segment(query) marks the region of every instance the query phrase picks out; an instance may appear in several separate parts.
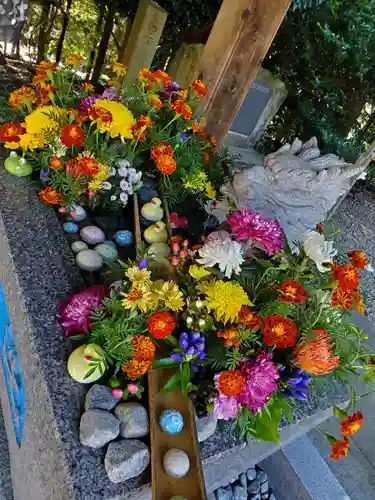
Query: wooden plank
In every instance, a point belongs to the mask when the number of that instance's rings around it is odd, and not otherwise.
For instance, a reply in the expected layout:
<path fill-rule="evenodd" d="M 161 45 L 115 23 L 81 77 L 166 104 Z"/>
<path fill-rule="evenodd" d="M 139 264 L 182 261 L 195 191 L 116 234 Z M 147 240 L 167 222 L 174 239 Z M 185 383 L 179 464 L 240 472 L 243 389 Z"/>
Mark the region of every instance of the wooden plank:
<path fill-rule="evenodd" d="M 196 431 L 195 418 L 191 402 L 184 397 L 180 389 L 165 394 L 161 392 L 165 384 L 176 371 L 173 369 L 157 369 L 148 373 L 149 402 L 151 457 L 152 479 L 152 500 L 168 500 L 172 497 L 179 495 L 190 500 L 206 500 L 206 495 Z M 176 479 L 171 477 L 163 470 L 163 457 L 170 448 L 177 448 L 183 450 L 188 455 L 190 463 L 190 470 L 185 477 Z M 184 417 L 184 428 L 180 433 L 172 435 L 162 431 L 159 425 L 159 419 L 161 412 L 167 409 L 177 409 Z"/>
<path fill-rule="evenodd" d="M 209 96 L 206 103 L 205 110 L 207 117 L 207 133 L 212 134 L 219 144 L 223 141 L 253 81 L 285 15 L 292 0 L 224 0 L 204 50 L 199 67 L 199 76 L 209 86 Z"/>

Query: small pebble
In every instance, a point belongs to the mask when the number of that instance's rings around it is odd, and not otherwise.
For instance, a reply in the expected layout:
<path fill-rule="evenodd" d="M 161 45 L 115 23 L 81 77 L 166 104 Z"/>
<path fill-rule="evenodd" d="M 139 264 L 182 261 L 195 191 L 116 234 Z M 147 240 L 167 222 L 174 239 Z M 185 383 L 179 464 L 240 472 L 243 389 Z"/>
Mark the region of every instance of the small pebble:
<path fill-rule="evenodd" d="M 239 485 L 235 485 L 233 489 L 233 500 L 247 500 L 248 496 L 247 493 L 246 488 L 243 487 Z"/>
<path fill-rule="evenodd" d="M 88 245 L 85 242 L 81 241 L 76 241 L 72 243 L 71 248 L 74 253 L 78 253 L 84 250 L 88 249 Z"/>
<path fill-rule="evenodd" d="M 66 222 L 64 223 L 63 224 L 63 229 L 66 233 L 73 234 L 78 232 L 79 228 L 77 224 L 73 222 Z"/>
<path fill-rule="evenodd" d="M 133 235 L 131 231 L 125 230 L 121 230 L 116 232 L 115 237 L 116 244 L 122 247 L 124 247 L 132 245 L 134 240 Z"/>
<path fill-rule="evenodd" d="M 253 480 L 248 486 L 247 490 L 250 495 L 252 494 L 255 495 L 259 493 L 260 491 L 260 483 L 258 479 Z"/>
<path fill-rule="evenodd" d="M 277 500 L 277 499 L 273 493 L 272 492 L 270 496 L 269 499 L 270 500 Z"/>
<path fill-rule="evenodd" d="M 219 488 L 216 492 L 216 496 L 217 500 L 232 500 L 233 498 L 233 494 L 231 490 L 227 490 L 223 488 Z"/>
<path fill-rule="evenodd" d="M 250 482 L 253 481 L 256 477 L 256 470 L 253 468 L 251 468 L 246 471 L 247 480 Z"/>
<path fill-rule="evenodd" d="M 73 205 L 73 210 L 71 214 L 72 220 L 75 221 L 79 222 L 84 220 L 86 217 L 86 210 L 82 207 L 78 205 Z"/>
<path fill-rule="evenodd" d="M 268 481 L 265 481 L 265 482 L 261 484 L 261 490 L 260 488 L 261 494 L 265 494 L 267 493 L 268 495 L 269 486 Z"/>
<path fill-rule="evenodd" d="M 103 243 L 96 245 L 94 249 L 98 254 L 102 256 L 103 260 L 109 262 L 107 261 L 112 262 L 116 261 L 118 257 L 118 253 L 116 248 L 112 245 L 104 243 Z"/>
<path fill-rule="evenodd" d="M 176 478 L 181 478 L 185 476 L 189 472 L 190 466 L 190 462 L 187 454 L 182 450 L 175 448 L 171 448 L 164 456 L 163 461 L 163 465 L 166 473 L 170 476 Z"/>
<path fill-rule="evenodd" d="M 76 264 L 82 269 L 86 271 L 96 271 L 100 269 L 103 265 L 103 261 L 102 257 L 98 253 L 91 249 L 87 249 L 80 252 L 76 255 Z"/>
<path fill-rule="evenodd" d="M 115 248 L 117 248 L 116 243 L 111 240 L 106 240 L 102 243 L 113 246 Z"/>
<path fill-rule="evenodd" d="M 258 470 L 256 476 L 256 477 L 259 481 L 261 485 L 263 483 L 267 481 L 268 481 L 268 477 L 262 470 Z"/>

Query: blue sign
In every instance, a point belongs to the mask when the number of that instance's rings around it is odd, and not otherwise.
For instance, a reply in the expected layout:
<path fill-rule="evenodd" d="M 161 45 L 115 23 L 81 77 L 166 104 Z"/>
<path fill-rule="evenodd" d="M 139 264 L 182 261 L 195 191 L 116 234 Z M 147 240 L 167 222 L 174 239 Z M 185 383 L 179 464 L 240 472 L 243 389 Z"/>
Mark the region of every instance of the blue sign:
<path fill-rule="evenodd" d="M 17 444 L 21 447 L 24 422 L 26 411 L 26 400 L 21 366 L 16 348 L 6 302 L 1 284 L 0 285 L 0 356 L 7 389 L 13 425 Z"/>

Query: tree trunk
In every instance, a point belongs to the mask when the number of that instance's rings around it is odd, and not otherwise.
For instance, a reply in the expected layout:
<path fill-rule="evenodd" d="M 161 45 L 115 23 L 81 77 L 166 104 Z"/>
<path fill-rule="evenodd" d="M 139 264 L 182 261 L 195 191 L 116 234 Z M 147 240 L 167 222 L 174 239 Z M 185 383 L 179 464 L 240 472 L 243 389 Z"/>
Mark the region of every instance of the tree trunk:
<path fill-rule="evenodd" d="M 99 11 L 98 18 L 96 26 L 96 30 L 92 49 L 90 53 L 89 62 L 87 68 L 87 72 L 86 77 L 87 81 L 90 77 L 92 69 L 94 64 L 96 53 L 96 49 L 98 45 L 100 31 L 101 31 L 103 21 L 105 13 L 105 6 L 104 2 L 100 2 L 99 7 Z"/>
<path fill-rule="evenodd" d="M 96 85 L 100 76 L 105 59 L 105 57 L 113 26 L 116 9 L 116 4 L 115 0 L 109 2 L 102 37 L 99 46 L 95 65 L 92 77 L 92 84 Z"/>
<path fill-rule="evenodd" d="M 44 2 L 42 6 L 42 12 L 41 16 L 39 33 L 37 47 L 37 60 L 38 62 L 42 61 L 45 57 L 45 53 L 48 37 L 48 31 L 49 17 L 51 5 L 49 2 Z"/>
<path fill-rule="evenodd" d="M 61 33 L 58 41 L 56 53 L 56 63 L 58 64 L 60 61 L 62 53 L 64 41 L 68 25 L 70 13 L 71 6 L 73 0 L 67 0 L 66 9 L 64 16 Z"/>

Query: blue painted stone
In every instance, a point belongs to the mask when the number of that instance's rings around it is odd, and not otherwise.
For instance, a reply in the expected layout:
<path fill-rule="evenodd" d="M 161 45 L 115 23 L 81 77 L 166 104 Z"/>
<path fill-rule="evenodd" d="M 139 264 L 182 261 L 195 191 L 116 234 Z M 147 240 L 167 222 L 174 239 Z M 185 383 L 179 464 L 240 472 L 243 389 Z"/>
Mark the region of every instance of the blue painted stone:
<path fill-rule="evenodd" d="M 162 412 L 159 419 L 159 423 L 162 430 L 170 434 L 176 434 L 180 432 L 184 426 L 184 420 L 182 414 L 178 411 L 173 409 L 169 409 Z"/>
<path fill-rule="evenodd" d="M 65 222 L 63 225 L 63 230 L 67 233 L 73 234 L 78 232 L 79 228 L 77 224 L 73 222 Z"/>
<path fill-rule="evenodd" d="M 122 247 L 124 247 L 132 245 L 134 240 L 133 235 L 130 231 L 126 230 L 121 230 L 116 232 L 115 237 L 116 244 Z"/>

